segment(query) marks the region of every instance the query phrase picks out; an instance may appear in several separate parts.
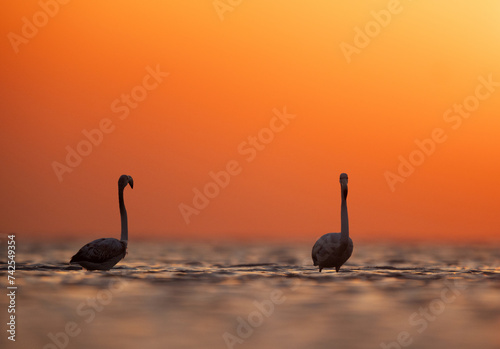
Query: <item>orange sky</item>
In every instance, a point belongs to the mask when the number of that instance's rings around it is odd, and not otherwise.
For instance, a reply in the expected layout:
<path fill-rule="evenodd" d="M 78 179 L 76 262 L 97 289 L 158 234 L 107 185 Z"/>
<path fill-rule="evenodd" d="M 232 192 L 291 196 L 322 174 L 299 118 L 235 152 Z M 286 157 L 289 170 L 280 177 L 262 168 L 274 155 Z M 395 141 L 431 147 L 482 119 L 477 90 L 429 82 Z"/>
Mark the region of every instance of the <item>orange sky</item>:
<path fill-rule="evenodd" d="M 451 241 L 498 240 L 500 219 L 498 207 L 500 167 L 500 32 L 498 28 L 499 1 L 368 1 L 364 2 L 264 0 L 219 2 L 207 1 L 69 1 L 42 0 L 8 4 L 1 12 L 1 59 L 0 200 L 1 231 L 35 237 L 51 236 L 87 239 L 120 235 L 116 182 L 122 173 L 134 176 L 134 190 L 126 189 L 125 200 L 129 215 L 130 240 L 141 237 L 226 238 L 283 238 L 315 241 L 323 233 L 340 230 L 340 172 L 349 173 L 349 217 L 353 241 L 430 239 Z M 193 206 L 193 187 L 203 191 L 212 180 L 209 173 L 223 171 L 229 163 L 236 167 L 229 183 L 196 214 L 183 219 L 179 205 Z M 66 164 L 67 147 L 74 148 L 87 153 L 74 168 Z M 104 126 L 107 131 L 89 149 L 83 132 Z M 427 143 L 427 154 L 421 153 L 415 141 L 427 139 L 437 132 L 441 136 Z M 411 158 L 417 166 L 405 174 L 399 165 Z M 292 116 L 283 123 L 275 117 L 273 110 L 284 111 Z M 56 176 L 54 161 L 72 170 Z M 257 137 L 259 143 L 253 146 L 247 137 Z"/>

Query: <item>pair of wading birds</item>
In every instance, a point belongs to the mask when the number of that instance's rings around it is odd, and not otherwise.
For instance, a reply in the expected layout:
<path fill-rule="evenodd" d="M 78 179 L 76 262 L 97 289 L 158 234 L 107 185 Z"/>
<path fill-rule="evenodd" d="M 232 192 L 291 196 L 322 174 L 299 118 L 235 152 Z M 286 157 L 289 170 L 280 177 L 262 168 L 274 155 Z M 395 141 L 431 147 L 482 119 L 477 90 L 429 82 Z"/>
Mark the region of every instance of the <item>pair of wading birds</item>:
<path fill-rule="evenodd" d="M 70 263 L 80 265 L 88 270 L 109 270 L 121 260 L 124 258 L 127 252 L 128 234 L 128 227 L 127 214 L 124 203 L 123 194 L 124 188 L 129 184 L 133 189 L 133 180 L 131 176 L 123 175 L 119 179 L 118 183 L 119 199 L 119 205 L 121 220 L 121 241 L 114 238 L 103 238 L 92 241 L 81 248 L 72 258 Z M 341 266 L 348 260 L 352 253 L 353 249 L 353 243 L 349 235 L 348 217 L 346 200 L 348 191 L 348 175 L 343 172 L 340 176 L 341 194 L 341 233 L 328 233 L 319 238 L 313 247 L 312 252 L 312 258 L 315 266 L 319 266 L 319 273 L 324 268 L 328 268 L 335 267 L 337 273 Z"/>

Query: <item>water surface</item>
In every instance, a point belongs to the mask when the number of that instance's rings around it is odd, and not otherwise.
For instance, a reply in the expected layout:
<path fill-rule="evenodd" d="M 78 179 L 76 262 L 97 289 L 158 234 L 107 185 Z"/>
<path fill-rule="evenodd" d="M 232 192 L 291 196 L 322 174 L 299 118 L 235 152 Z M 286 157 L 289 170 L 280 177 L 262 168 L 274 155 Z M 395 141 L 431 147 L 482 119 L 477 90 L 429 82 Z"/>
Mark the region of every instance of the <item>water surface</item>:
<path fill-rule="evenodd" d="M 310 260 L 310 246 L 300 245 L 254 244 L 131 243 L 127 257 L 109 272 L 89 272 L 66 263 L 85 241 L 77 243 L 36 244 L 26 243 L 18 244 L 16 280 L 18 286 L 16 303 L 17 332 L 15 345 L 8 340 L 4 330 L 0 343 L 19 348 L 78 348 L 382 348 L 500 348 L 500 248 L 496 246 L 453 247 L 447 246 L 410 246 L 357 244 L 352 257 L 339 273 L 326 269 L 319 273 Z M 0 286 L 6 291 L 7 270 L 5 252 L 0 252 Z M 2 322 L 8 318 L 6 297 L 0 301 Z"/>

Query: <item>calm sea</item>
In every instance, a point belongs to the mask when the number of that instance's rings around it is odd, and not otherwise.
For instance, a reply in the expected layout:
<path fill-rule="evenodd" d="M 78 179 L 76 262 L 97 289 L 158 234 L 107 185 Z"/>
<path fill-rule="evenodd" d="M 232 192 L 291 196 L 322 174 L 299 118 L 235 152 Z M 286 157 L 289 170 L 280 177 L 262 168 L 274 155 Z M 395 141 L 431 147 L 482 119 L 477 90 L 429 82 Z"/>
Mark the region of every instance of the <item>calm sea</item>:
<path fill-rule="evenodd" d="M 109 272 L 88 272 L 67 264 L 72 255 L 87 241 L 46 244 L 21 242 L 17 244 L 15 282 L 15 343 L 8 339 L 9 306 L 6 246 L 5 239 L 0 247 L 0 286 L 4 295 L 0 297 L 0 348 L 94 348 L 335 348 L 500 348 L 500 246 L 371 245 L 356 244 L 352 257 L 339 273 L 328 269 L 320 273 L 312 265 L 309 245 L 185 243 L 175 242 L 142 243 L 131 240 L 127 257 Z"/>

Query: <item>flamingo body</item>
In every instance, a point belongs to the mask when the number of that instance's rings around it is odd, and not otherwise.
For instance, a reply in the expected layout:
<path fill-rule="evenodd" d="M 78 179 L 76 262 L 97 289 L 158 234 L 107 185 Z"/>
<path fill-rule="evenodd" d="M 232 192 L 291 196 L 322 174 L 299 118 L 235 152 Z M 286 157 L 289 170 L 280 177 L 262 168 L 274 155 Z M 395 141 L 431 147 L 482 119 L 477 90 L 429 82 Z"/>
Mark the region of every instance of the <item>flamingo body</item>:
<path fill-rule="evenodd" d="M 127 252 L 127 243 L 114 238 L 100 238 L 102 239 L 97 239 L 83 246 L 71 259 L 70 264 L 78 264 L 88 270 L 108 270 L 115 266 L 120 260 L 124 258 Z"/>
<path fill-rule="evenodd" d="M 312 257 L 314 265 L 319 267 L 320 273 L 323 268 L 330 268 L 335 267 L 336 271 L 338 272 L 340 268 L 350 257 L 353 251 L 353 243 L 351 238 L 348 239 L 347 246 L 342 246 L 340 233 L 327 233 L 318 239 L 312 250 Z"/>

